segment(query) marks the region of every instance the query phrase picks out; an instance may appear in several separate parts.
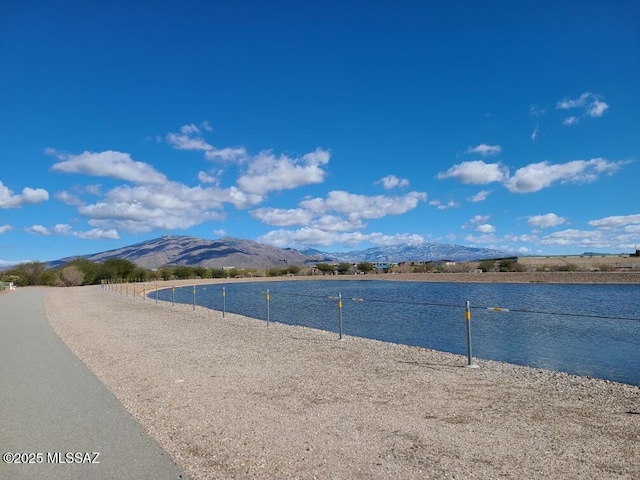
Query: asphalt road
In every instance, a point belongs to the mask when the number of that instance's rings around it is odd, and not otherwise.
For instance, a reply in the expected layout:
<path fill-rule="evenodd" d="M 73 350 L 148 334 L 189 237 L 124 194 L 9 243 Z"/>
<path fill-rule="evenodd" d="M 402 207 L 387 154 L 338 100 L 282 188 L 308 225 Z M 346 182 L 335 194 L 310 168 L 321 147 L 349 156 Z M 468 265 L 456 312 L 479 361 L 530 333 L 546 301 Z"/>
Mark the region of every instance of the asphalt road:
<path fill-rule="evenodd" d="M 4 456 L 0 462 L 0 478 L 8 480 L 37 479 L 188 479 L 186 475 L 150 436 L 146 434 L 115 397 L 60 340 L 47 322 L 44 309 L 44 298 L 49 290 L 43 287 L 31 287 L 0 294 L 0 454 Z"/>

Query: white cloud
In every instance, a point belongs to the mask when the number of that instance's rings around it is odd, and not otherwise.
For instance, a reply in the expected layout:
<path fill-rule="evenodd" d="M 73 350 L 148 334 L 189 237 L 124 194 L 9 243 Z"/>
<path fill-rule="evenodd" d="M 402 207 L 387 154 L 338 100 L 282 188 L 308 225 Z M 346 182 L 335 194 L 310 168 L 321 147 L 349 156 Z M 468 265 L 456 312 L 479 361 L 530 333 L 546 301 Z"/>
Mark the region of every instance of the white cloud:
<path fill-rule="evenodd" d="M 105 230 L 97 228 L 83 232 L 77 232 L 76 236 L 83 239 L 118 239 L 120 238 L 117 230 L 113 229 L 109 229 Z"/>
<path fill-rule="evenodd" d="M 294 209 L 260 208 L 250 212 L 251 216 L 266 224 L 283 227 L 290 226 L 308 225 L 314 217 L 314 215 L 311 211 L 298 208 Z"/>
<path fill-rule="evenodd" d="M 480 233 L 492 233 L 496 231 L 496 230 L 495 226 L 488 224 L 483 224 L 479 225 L 476 227 L 476 231 Z"/>
<path fill-rule="evenodd" d="M 437 209 L 442 210 L 446 210 L 452 208 L 457 208 L 461 205 L 453 200 L 449 200 L 448 202 L 444 204 L 440 203 L 437 204 Z"/>
<path fill-rule="evenodd" d="M 537 117 L 543 116 L 546 112 L 544 109 L 540 109 L 537 105 L 533 104 L 529 107 L 530 116 Z"/>
<path fill-rule="evenodd" d="M 317 228 L 305 227 L 297 230 L 278 230 L 269 232 L 257 239 L 259 242 L 279 247 L 324 247 L 338 243 L 354 246 L 363 241 L 364 235 L 359 232 L 345 233 L 328 232 Z"/>
<path fill-rule="evenodd" d="M 8 209 L 11 208 L 19 208 L 25 205 L 30 205 L 40 203 L 49 199 L 49 195 L 47 191 L 43 189 L 35 189 L 28 187 L 24 188 L 21 194 L 16 194 L 7 187 L 0 181 L 0 208 Z"/>
<path fill-rule="evenodd" d="M 518 170 L 504 182 L 505 188 L 514 193 L 527 193 L 536 192 L 551 185 L 556 182 L 567 183 L 586 183 L 595 181 L 601 173 L 611 174 L 620 168 L 621 162 L 610 162 L 601 158 L 587 160 L 579 160 L 568 162 L 564 164 L 551 164 L 546 161 L 529 165 Z"/>
<path fill-rule="evenodd" d="M 480 202 L 486 200 L 487 198 L 492 192 L 487 190 L 481 190 L 476 194 L 468 198 L 467 200 L 474 203 Z"/>
<path fill-rule="evenodd" d="M 41 225 L 32 225 L 31 227 L 27 227 L 26 226 L 25 231 L 32 234 L 44 236 L 48 236 L 52 235 L 52 232 L 47 228 Z"/>
<path fill-rule="evenodd" d="M 45 236 L 59 235 L 63 236 L 67 236 L 72 234 L 72 226 L 65 224 L 56 224 L 54 227 L 50 228 L 45 227 L 41 225 L 34 225 L 30 227 L 26 227 L 25 230 L 29 233 Z"/>
<path fill-rule="evenodd" d="M 201 183 L 211 183 L 213 184 L 218 182 L 218 178 L 211 175 L 201 170 L 198 174 L 198 178 Z"/>
<path fill-rule="evenodd" d="M 606 217 L 602 219 L 589 221 L 588 224 L 593 227 L 606 229 L 610 228 L 614 228 L 625 227 L 631 225 L 640 225 L 640 214 L 632 214 L 634 215 L 616 216 L 612 216 Z"/>
<path fill-rule="evenodd" d="M 181 150 L 185 150 L 206 151 L 213 150 L 214 147 L 206 142 L 202 137 L 198 136 L 201 132 L 201 129 L 197 126 L 193 124 L 189 124 L 181 127 L 180 129 L 180 133 L 170 133 L 166 135 L 166 141 L 176 149 Z M 211 131 L 211 127 L 207 124 L 208 128 L 205 129 Z"/>
<path fill-rule="evenodd" d="M 314 184 L 323 182 L 327 173 L 323 168 L 330 160 L 330 152 L 319 148 L 298 158 L 291 158 L 285 155 L 277 157 L 267 151 L 262 152 L 251 160 L 245 172 L 238 178 L 237 185 L 242 191 L 262 197 L 271 191 L 279 191 L 296 188 L 303 185 Z"/>
<path fill-rule="evenodd" d="M 574 116 L 570 116 L 570 117 L 565 118 L 562 123 L 562 124 L 566 126 L 571 126 L 576 125 L 580 122 L 579 121 L 578 117 Z"/>
<path fill-rule="evenodd" d="M 498 155 L 501 151 L 501 146 L 497 145 L 480 144 L 480 145 L 473 147 L 468 147 L 465 153 L 478 153 L 483 156 Z"/>
<path fill-rule="evenodd" d="M 167 178 L 147 163 L 135 161 L 126 153 L 110 150 L 102 152 L 90 152 L 86 151 L 78 155 L 64 154 L 57 153 L 56 156 L 60 161 L 52 166 L 51 170 L 69 173 L 76 173 L 95 176 L 109 177 L 141 184 L 160 184 L 166 182 Z M 48 149 L 47 153 L 54 153 L 52 149 Z"/>
<path fill-rule="evenodd" d="M 223 201 L 243 205 L 250 202 L 247 197 L 233 189 L 225 190 L 214 188 L 190 187 L 172 182 L 159 186 L 123 186 L 117 187 L 108 192 L 104 199 L 93 204 L 81 206 L 77 212 L 94 220 L 106 220 L 112 222 L 118 229 L 134 232 L 145 232 L 154 229 L 185 229 L 209 220 L 219 220 L 225 217 L 223 210 Z"/>
<path fill-rule="evenodd" d="M 394 175 L 388 175 L 374 183 L 381 184 L 385 190 L 389 190 L 395 188 L 405 188 L 409 186 L 409 180 L 402 178 L 400 178 Z"/>
<path fill-rule="evenodd" d="M 484 224 L 488 222 L 492 216 L 488 215 L 476 215 L 470 219 L 467 223 L 467 224 L 471 225 L 475 225 Z M 463 228 L 466 228 L 466 225 L 463 225 Z"/>
<path fill-rule="evenodd" d="M 486 233 L 479 235 L 465 235 L 465 241 L 476 244 L 495 244 L 499 242 L 499 238 L 492 233 Z"/>
<path fill-rule="evenodd" d="M 540 228 L 548 228 L 553 227 L 564 224 L 566 221 L 566 219 L 557 215 L 553 213 L 547 213 L 549 214 L 530 216 L 527 221 L 527 224 L 533 227 Z"/>
<path fill-rule="evenodd" d="M 217 161 L 230 162 L 241 163 L 245 162 L 248 158 L 247 152 L 244 147 L 237 147 L 235 148 L 227 147 L 222 149 L 212 148 L 208 151 L 205 152 L 205 158 L 212 161 Z"/>
<path fill-rule="evenodd" d="M 13 227 L 7 224 L 3 225 L 0 225 L 0 235 L 1 235 L 13 229 Z"/>
<path fill-rule="evenodd" d="M 487 184 L 493 182 L 501 182 L 508 176 L 508 172 L 505 167 L 498 163 L 488 164 L 481 160 L 463 162 L 450 168 L 446 172 L 442 172 L 437 175 L 438 179 L 454 178 L 462 183 L 469 184 Z"/>
<path fill-rule="evenodd" d="M 336 244 L 341 244 L 347 246 L 354 246 L 360 243 L 368 241 L 375 245 L 379 245 L 384 246 L 402 244 L 419 244 L 424 242 L 424 238 L 420 235 L 403 233 L 394 235 L 388 235 L 377 232 L 366 234 L 359 232 L 354 232 L 344 233 L 327 231 L 315 228 L 307 227 L 292 231 L 286 230 L 279 230 L 270 232 L 260 237 L 257 241 L 279 247 L 293 246 L 294 247 L 304 247 L 311 246 L 317 248 L 325 247 Z"/>
<path fill-rule="evenodd" d="M 532 132 L 530 137 L 532 141 L 536 141 L 538 139 L 539 133 L 539 123 L 538 125 L 537 123 Z"/>
<path fill-rule="evenodd" d="M 315 212 L 334 212 L 345 215 L 351 220 L 368 219 L 376 219 L 384 217 L 388 215 L 399 215 L 407 212 L 415 208 L 419 202 L 426 200 L 426 194 L 421 192 L 410 192 L 402 196 L 369 196 L 354 194 L 344 191 L 330 191 L 326 199 L 313 198 L 305 200 L 300 203 L 300 206 Z"/>
<path fill-rule="evenodd" d="M 69 192 L 65 191 L 60 191 L 55 194 L 55 198 L 64 203 L 68 205 L 79 206 L 84 203 L 79 197 Z"/>
<path fill-rule="evenodd" d="M 583 92 L 578 98 L 574 99 L 566 98 L 556 103 L 556 108 L 563 110 L 578 109 L 582 110 L 582 116 L 593 118 L 597 118 L 602 116 L 609 106 L 603 99 L 602 96 L 588 92 Z M 572 116 L 567 118 L 563 121 L 563 125 L 574 125 L 579 123 L 579 116 Z"/>

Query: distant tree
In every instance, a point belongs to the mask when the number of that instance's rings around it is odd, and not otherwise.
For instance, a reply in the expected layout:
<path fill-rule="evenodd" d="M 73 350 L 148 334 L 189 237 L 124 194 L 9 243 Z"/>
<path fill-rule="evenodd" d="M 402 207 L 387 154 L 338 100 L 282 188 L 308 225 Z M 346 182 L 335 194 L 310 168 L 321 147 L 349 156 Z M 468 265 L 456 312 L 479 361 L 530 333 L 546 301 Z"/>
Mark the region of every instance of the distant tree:
<path fill-rule="evenodd" d="M 211 278 L 226 278 L 227 276 L 227 272 L 223 269 L 216 268 L 212 268 L 211 271 Z"/>
<path fill-rule="evenodd" d="M 357 264 L 357 269 L 362 272 L 366 274 L 372 271 L 373 271 L 374 267 L 373 263 L 369 262 L 361 262 Z"/>
<path fill-rule="evenodd" d="M 334 266 L 326 263 L 317 263 L 316 267 L 323 275 L 334 271 Z"/>
<path fill-rule="evenodd" d="M 128 280 L 133 277 L 133 273 L 138 267 L 131 261 L 124 259 L 115 258 L 106 260 L 102 265 L 105 278 L 112 279 L 119 279 Z"/>
<path fill-rule="evenodd" d="M 58 276 L 60 283 L 65 286 L 78 286 L 83 284 L 85 280 L 85 274 L 78 266 L 70 265 L 63 268 L 59 271 Z"/>
<path fill-rule="evenodd" d="M 202 278 L 210 278 L 210 273 L 208 268 L 201 266 L 195 266 L 197 267 L 193 267 L 193 272 L 195 276 Z"/>
<path fill-rule="evenodd" d="M 337 268 L 336 268 L 339 274 L 344 274 L 348 273 L 351 269 L 352 268 L 352 264 L 344 262 L 338 264 Z"/>
<path fill-rule="evenodd" d="M 159 273 L 161 278 L 166 281 L 171 279 L 172 278 L 174 274 L 174 269 L 171 267 L 165 266 L 160 269 Z"/>
<path fill-rule="evenodd" d="M 187 279 L 192 278 L 195 276 L 193 268 L 188 266 L 179 266 L 174 268 L 174 276 L 178 278 L 179 279 Z"/>
<path fill-rule="evenodd" d="M 37 261 L 31 262 L 23 262 L 4 272 L 8 275 L 12 275 L 19 278 L 15 282 L 17 285 L 22 286 L 42 284 L 46 284 L 40 277 L 47 269 L 46 265 L 43 262 Z"/>
<path fill-rule="evenodd" d="M 283 276 L 287 274 L 289 269 L 285 268 L 271 268 L 266 270 L 266 276 L 271 277 Z"/>
<path fill-rule="evenodd" d="M 288 267 L 288 271 L 287 273 L 292 275 L 296 275 L 300 273 L 301 269 L 299 266 L 294 266 L 296 265 Z"/>
<path fill-rule="evenodd" d="M 83 284 L 94 284 L 99 283 L 99 276 L 101 268 L 101 265 L 97 263 L 84 258 L 78 257 L 68 262 L 65 266 L 73 266 L 79 269 L 83 274 Z"/>
<path fill-rule="evenodd" d="M 148 269 L 139 267 L 133 272 L 133 277 L 132 279 L 137 282 L 144 282 L 149 280 L 150 278 L 150 272 Z"/>
<path fill-rule="evenodd" d="M 484 272 L 489 272 L 494 270 L 495 264 L 495 260 L 484 260 L 479 263 L 479 264 L 478 268 L 482 270 Z"/>

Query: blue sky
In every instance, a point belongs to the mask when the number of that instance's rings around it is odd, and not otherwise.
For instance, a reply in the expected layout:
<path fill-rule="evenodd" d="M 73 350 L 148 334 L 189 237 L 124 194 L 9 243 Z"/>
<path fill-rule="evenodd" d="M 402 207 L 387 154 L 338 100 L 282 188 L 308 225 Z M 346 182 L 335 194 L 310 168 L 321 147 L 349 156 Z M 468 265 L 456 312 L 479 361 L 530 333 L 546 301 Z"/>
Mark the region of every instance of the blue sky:
<path fill-rule="evenodd" d="M 0 263 L 53 259 L 108 250 L 171 233 L 215 239 L 227 235 L 281 247 L 344 251 L 401 243 L 438 242 L 508 250 L 520 254 L 577 254 L 585 252 L 632 252 L 640 242 L 640 3 L 635 1 L 445 2 L 335 2 L 253 1 L 109 2 L 8 0 L 0 8 Z"/>

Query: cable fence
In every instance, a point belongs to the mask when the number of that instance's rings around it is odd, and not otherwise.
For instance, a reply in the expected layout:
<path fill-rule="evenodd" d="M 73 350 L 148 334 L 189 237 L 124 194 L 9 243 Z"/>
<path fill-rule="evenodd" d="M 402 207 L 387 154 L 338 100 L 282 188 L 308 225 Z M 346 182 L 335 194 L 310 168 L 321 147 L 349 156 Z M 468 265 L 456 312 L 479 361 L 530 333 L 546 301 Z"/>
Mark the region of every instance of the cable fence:
<path fill-rule="evenodd" d="M 465 287 L 452 284 L 445 286 L 415 282 L 407 288 L 392 284 L 405 282 L 274 282 L 211 284 L 183 287 L 105 283 L 102 288 L 109 293 L 135 297 L 143 301 L 178 303 L 220 311 L 223 317 L 229 312 L 263 320 L 268 325 L 273 322 L 310 327 L 336 333 L 338 340 L 348 335 L 416 346 L 466 355 L 466 367 L 475 368 L 474 353 L 481 358 L 561 371 L 640 385 L 640 302 L 636 300 L 637 286 L 630 285 L 620 289 L 597 288 L 580 286 L 557 289 L 558 285 Z M 558 305 L 565 306 L 565 310 L 550 308 Z M 614 299 L 613 291 L 623 296 Z"/>

